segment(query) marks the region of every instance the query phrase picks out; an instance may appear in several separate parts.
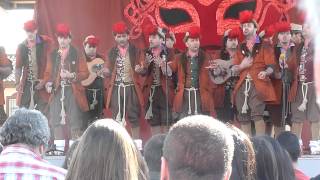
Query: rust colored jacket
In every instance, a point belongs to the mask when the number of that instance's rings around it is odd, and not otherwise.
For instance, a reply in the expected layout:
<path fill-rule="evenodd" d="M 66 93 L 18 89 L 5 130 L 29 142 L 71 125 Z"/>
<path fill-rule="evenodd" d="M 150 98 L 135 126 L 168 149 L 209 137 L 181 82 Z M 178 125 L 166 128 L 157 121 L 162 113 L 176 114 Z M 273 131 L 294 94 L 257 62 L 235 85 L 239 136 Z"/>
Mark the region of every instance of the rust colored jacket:
<path fill-rule="evenodd" d="M 234 90 L 233 97 L 233 101 L 235 96 L 240 87 L 244 82 L 246 78 L 247 74 L 249 74 L 253 80 L 254 85 L 257 91 L 259 99 L 266 102 L 272 102 L 276 101 L 276 96 L 274 88 L 271 81 L 269 77 L 267 77 L 264 79 L 259 79 L 258 74 L 263 71 L 270 67 L 274 68 L 276 64 L 273 50 L 272 46 L 268 45 L 264 43 L 256 43 L 253 48 L 252 52 L 253 62 L 252 66 L 241 71 L 240 74 L 240 78 L 237 83 Z M 249 51 L 246 46 L 245 42 L 241 44 L 240 43 L 240 47 L 236 54 L 234 61 L 234 65 L 239 65 L 245 57 Z"/>
<path fill-rule="evenodd" d="M 5 53 L 0 51 L 0 67 L 10 67 L 12 71 L 12 62 L 8 59 L 6 54 Z M 0 105 L 4 105 L 5 104 L 4 91 L 5 87 L 4 89 L 3 79 L 7 77 L 7 75 L 5 74 L 1 74 L 0 72 Z"/>
<path fill-rule="evenodd" d="M 152 72 L 153 66 L 156 64 L 152 63 L 147 67 L 145 59 L 145 54 L 146 54 L 145 52 L 142 56 L 142 57 L 140 60 L 142 65 L 146 68 L 146 72 L 142 74 L 143 78 L 142 79 L 143 84 L 142 85 L 142 90 L 144 98 L 144 102 L 148 102 L 148 100 L 150 93 L 151 88 L 153 81 L 153 76 Z M 172 80 L 169 76 L 168 79 L 168 91 L 169 95 L 168 99 L 169 101 L 169 105 L 172 105 L 174 94 L 174 85 Z M 160 76 L 161 86 L 164 93 L 166 94 L 166 77 L 162 72 L 160 68 Z M 174 58 L 174 49 L 168 49 L 167 61 L 169 62 L 173 60 Z"/>
<path fill-rule="evenodd" d="M 87 67 L 86 60 L 83 58 L 79 58 L 77 51 L 73 46 L 70 46 L 70 48 L 67 56 L 65 60 L 66 64 L 67 70 L 72 73 L 76 73 L 76 79 L 72 81 L 71 86 L 72 84 L 72 90 L 78 104 L 82 111 L 88 111 L 89 109 L 87 99 L 85 93 L 85 89 L 81 84 L 80 82 L 85 79 L 89 77 L 89 72 Z M 61 82 L 60 73 L 61 69 L 60 58 L 56 58 L 58 57 L 58 49 L 55 49 L 51 54 L 51 55 L 47 63 L 47 65 L 44 77 L 45 82 L 53 82 L 53 86 L 54 91 L 58 90 L 60 86 L 60 80 Z M 56 94 L 54 93 L 52 95 L 51 93 L 51 98 Z"/>
<path fill-rule="evenodd" d="M 43 79 L 44 77 L 45 70 L 47 65 L 47 58 L 49 53 L 52 40 L 50 37 L 42 35 L 37 35 L 36 40 L 36 57 L 38 68 L 38 79 Z M 23 88 L 27 80 L 28 76 L 28 65 L 29 67 L 28 51 L 27 42 L 25 41 L 19 45 L 17 50 L 16 53 L 16 69 L 21 68 L 23 73 L 22 77 L 20 82 L 22 87 L 17 94 L 17 99 L 16 103 L 19 107 L 21 103 L 21 98 L 23 94 Z M 43 89 L 39 90 L 38 91 L 41 98 L 44 102 L 48 102 L 50 96 L 46 91 L 44 87 Z"/>
<path fill-rule="evenodd" d="M 110 77 L 105 78 L 106 98 L 106 108 L 109 108 L 110 106 L 111 99 L 112 95 L 112 91 L 114 86 L 116 75 L 116 60 L 118 55 L 118 51 L 119 51 L 117 47 L 113 47 L 109 52 L 107 60 L 105 62 L 104 67 L 109 69 L 111 73 Z M 132 67 L 130 71 L 131 77 L 132 77 L 135 88 L 140 104 L 143 108 L 144 105 L 144 101 L 141 86 L 142 83 L 138 73 L 135 72 L 135 65 L 139 63 L 141 56 L 141 52 L 134 46 L 130 44 L 128 48 L 130 61 Z"/>
<path fill-rule="evenodd" d="M 201 110 L 205 112 L 209 112 L 213 113 L 215 112 L 214 107 L 214 102 L 212 96 L 212 83 L 209 77 L 209 70 L 205 67 L 209 66 L 209 55 L 204 52 L 205 51 L 200 50 L 199 53 L 199 84 L 201 100 Z M 187 60 L 188 61 L 186 52 L 185 52 L 175 56 L 175 58 L 170 65 L 169 65 L 173 72 L 177 72 L 178 76 L 178 80 L 177 91 L 173 101 L 173 112 L 181 112 L 183 103 L 187 103 L 188 102 L 183 102 L 183 97 L 185 85 L 186 77 L 185 78 L 186 73 L 185 72 L 187 64 Z"/>
<path fill-rule="evenodd" d="M 291 84 L 288 98 L 289 102 L 291 102 L 293 101 L 295 97 L 297 92 L 298 78 L 298 74 L 297 69 L 298 71 L 297 60 L 297 48 L 294 46 L 292 46 L 291 49 L 290 57 L 289 58 L 286 62 L 288 66 L 288 70 L 292 80 Z M 272 83 L 275 89 L 276 95 L 276 101 L 271 104 L 281 104 L 282 99 L 282 81 L 283 80 L 279 79 L 272 78 Z M 275 56 L 275 60 L 277 64 L 275 67 L 275 72 L 279 72 L 281 71 L 279 63 L 279 57 L 281 52 L 280 48 L 275 46 L 274 48 Z"/>

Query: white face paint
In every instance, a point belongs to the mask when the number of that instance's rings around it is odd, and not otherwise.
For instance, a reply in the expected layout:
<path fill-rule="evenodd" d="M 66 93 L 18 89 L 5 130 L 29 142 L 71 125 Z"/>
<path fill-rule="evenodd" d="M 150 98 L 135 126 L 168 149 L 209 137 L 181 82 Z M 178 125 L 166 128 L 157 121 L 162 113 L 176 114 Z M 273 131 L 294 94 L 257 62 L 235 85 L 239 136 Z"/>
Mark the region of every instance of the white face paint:
<path fill-rule="evenodd" d="M 96 46 L 90 46 L 87 42 L 84 47 L 85 52 L 88 57 L 95 57 L 96 55 L 97 50 Z"/>
<path fill-rule="evenodd" d="M 56 39 L 58 39 L 59 47 L 62 49 L 68 48 L 70 45 L 71 41 L 71 37 L 70 36 L 64 37 L 57 36 L 59 37 Z"/>
<path fill-rule="evenodd" d="M 127 46 L 129 42 L 129 40 L 128 42 L 129 38 L 128 34 L 124 33 L 125 34 L 117 34 L 114 36 L 115 38 L 116 43 L 120 46 L 123 47 Z"/>
<path fill-rule="evenodd" d="M 188 49 L 189 50 L 192 52 L 198 52 L 200 47 L 200 42 L 199 38 L 188 38 L 185 44 L 186 44 L 186 46 Z"/>

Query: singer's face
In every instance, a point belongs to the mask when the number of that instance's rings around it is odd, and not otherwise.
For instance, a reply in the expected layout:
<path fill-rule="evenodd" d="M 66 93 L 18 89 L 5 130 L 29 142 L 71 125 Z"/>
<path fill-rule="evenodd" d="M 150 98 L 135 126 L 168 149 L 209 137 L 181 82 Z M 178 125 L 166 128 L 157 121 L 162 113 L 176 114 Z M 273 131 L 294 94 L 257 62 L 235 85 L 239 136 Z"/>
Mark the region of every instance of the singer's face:
<path fill-rule="evenodd" d="M 233 39 L 228 38 L 226 44 L 226 48 L 229 49 L 236 49 L 238 45 L 238 41 L 237 38 L 231 38 Z"/>
<path fill-rule="evenodd" d="M 127 45 L 129 42 L 128 43 L 129 38 L 128 34 L 124 33 L 125 34 L 116 34 L 115 37 L 115 41 L 116 41 L 118 45 L 123 47 Z"/>
<path fill-rule="evenodd" d="M 293 33 L 292 35 L 292 39 L 295 44 L 300 44 L 302 41 L 302 36 L 301 32 L 296 32 L 298 33 Z"/>
<path fill-rule="evenodd" d="M 245 23 L 241 25 L 244 36 L 250 36 L 255 34 L 257 29 L 256 28 L 253 22 L 252 24 L 251 22 L 249 23 Z"/>
<path fill-rule="evenodd" d="M 173 48 L 174 44 L 174 41 L 170 38 L 166 38 L 166 47 L 169 48 Z"/>
<path fill-rule="evenodd" d="M 190 51 L 197 52 L 199 50 L 200 46 L 200 42 L 199 38 L 188 38 L 188 39 L 185 44 L 186 44 L 186 46 Z"/>
<path fill-rule="evenodd" d="M 71 41 L 71 40 L 70 36 L 64 37 L 58 36 L 58 39 L 59 47 L 63 49 L 68 47 L 70 45 Z"/>
<path fill-rule="evenodd" d="M 159 36 L 158 34 L 152 34 L 154 35 L 149 35 L 149 44 L 150 48 L 153 48 L 160 47 L 160 46 L 163 41 Z"/>
<path fill-rule="evenodd" d="M 26 33 L 27 35 L 27 39 L 30 40 L 35 40 L 36 38 L 37 30 L 36 30 L 32 32 L 28 31 Z"/>
<path fill-rule="evenodd" d="M 96 52 L 97 50 L 96 46 L 92 46 L 87 43 L 86 42 L 84 49 L 87 56 L 92 57 L 96 56 Z"/>
<path fill-rule="evenodd" d="M 278 39 L 280 43 L 284 45 L 288 45 L 291 41 L 291 35 L 290 31 L 286 32 L 280 32 L 278 35 Z"/>

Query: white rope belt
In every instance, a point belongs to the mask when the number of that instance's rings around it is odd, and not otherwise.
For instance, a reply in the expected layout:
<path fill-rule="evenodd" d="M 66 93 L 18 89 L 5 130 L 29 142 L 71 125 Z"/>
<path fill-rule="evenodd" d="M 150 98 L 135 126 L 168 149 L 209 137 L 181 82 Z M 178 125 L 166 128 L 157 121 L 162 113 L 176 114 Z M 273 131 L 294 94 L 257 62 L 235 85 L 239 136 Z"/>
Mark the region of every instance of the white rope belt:
<path fill-rule="evenodd" d="M 249 92 L 251 88 L 251 80 L 250 78 L 246 78 L 245 81 L 245 89 L 244 93 L 245 97 L 244 104 L 243 104 L 241 113 L 245 114 L 246 113 L 247 113 L 249 109 L 248 102 Z"/>
<path fill-rule="evenodd" d="M 184 89 L 188 91 L 188 115 L 191 115 L 192 114 L 191 105 L 191 92 L 195 93 L 194 94 L 194 102 L 195 100 L 194 104 L 195 108 L 194 114 L 198 114 L 197 107 L 197 91 L 200 89 L 196 88 L 192 87 L 193 88 L 186 88 Z"/>
<path fill-rule="evenodd" d="M 96 105 L 98 104 L 97 97 L 97 92 L 101 90 L 99 89 L 86 89 L 89 91 L 93 92 L 93 100 L 91 104 L 90 105 L 90 110 L 93 110 Z"/>
<path fill-rule="evenodd" d="M 155 91 L 155 88 L 161 86 L 159 85 L 152 85 L 150 90 L 149 99 L 148 97 L 149 101 L 149 106 L 147 112 L 145 116 L 145 119 L 152 119 L 153 115 L 152 111 L 152 107 L 153 99 Z"/>
<path fill-rule="evenodd" d="M 60 114 L 61 118 L 60 124 L 65 125 L 66 123 L 66 114 L 64 106 L 65 93 L 65 89 L 66 85 L 65 81 L 61 81 L 60 83 L 61 87 L 61 96 L 60 100 L 61 104 L 61 110 Z"/>
<path fill-rule="evenodd" d="M 131 83 L 126 85 L 127 84 L 121 83 L 119 84 L 115 84 L 113 85 L 118 86 L 118 113 L 116 117 L 116 121 L 120 122 L 124 127 L 126 124 L 125 118 L 126 112 L 125 108 L 126 106 L 126 87 L 133 86 L 135 85 Z M 123 108 L 122 106 L 123 113 L 121 118 L 121 102 L 120 104 L 121 99 L 120 96 L 121 92 L 121 88 L 123 88 L 124 94 L 123 103 Z"/>
<path fill-rule="evenodd" d="M 309 86 L 308 88 L 309 84 L 311 84 L 314 82 L 306 82 L 308 83 L 302 82 L 302 86 L 301 88 L 303 99 L 301 104 L 298 108 L 298 110 L 303 112 L 308 108 L 306 108 L 308 101 L 307 97 Z"/>
<path fill-rule="evenodd" d="M 30 99 L 31 97 L 29 105 L 29 109 L 35 109 L 36 106 L 34 100 L 34 93 L 35 95 L 34 88 L 34 82 L 36 82 L 32 80 L 30 81 L 31 83 L 30 92 L 31 96 Z"/>

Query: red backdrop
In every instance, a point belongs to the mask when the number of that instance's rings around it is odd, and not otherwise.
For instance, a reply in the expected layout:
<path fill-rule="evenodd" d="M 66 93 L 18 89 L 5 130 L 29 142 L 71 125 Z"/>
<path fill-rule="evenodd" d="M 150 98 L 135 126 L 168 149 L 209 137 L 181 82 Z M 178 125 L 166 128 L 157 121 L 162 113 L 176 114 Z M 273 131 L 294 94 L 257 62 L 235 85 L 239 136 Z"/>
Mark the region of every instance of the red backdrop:
<path fill-rule="evenodd" d="M 177 34 L 177 47 L 181 49 L 184 48 L 182 38 L 186 29 L 192 25 L 200 25 L 202 37 L 201 42 L 202 46 L 206 47 L 213 46 L 219 46 L 222 33 L 227 29 L 238 25 L 238 12 L 245 9 L 249 9 L 254 10 L 255 16 L 262 28 L 282 18 L 293 19 L 294 22 L 296 18 L 296 11 L 294 7 L 296 0 L 199 0 L 109 0 L 37 0 L 35 8 L 36 12 L 35 16 L 39 25 L 41 33 L 54 37 L 54 28 L 57 23 L 67 23 L 71 28 L 74 44 L 80 48 L 83 40 L 87 35 L 93 34 L 98 36 L 101 40 L 100 52 L 105 53 L 113 44 L 113 37 L 111 31 L 112 24 L 120 20 L 126 21 L 131 29 L 132 36 L 137 45 L 143 46 L 143 41 L 140 35 L 141 30 L 146 23 L 153 23 L 168 28 Z"/>

